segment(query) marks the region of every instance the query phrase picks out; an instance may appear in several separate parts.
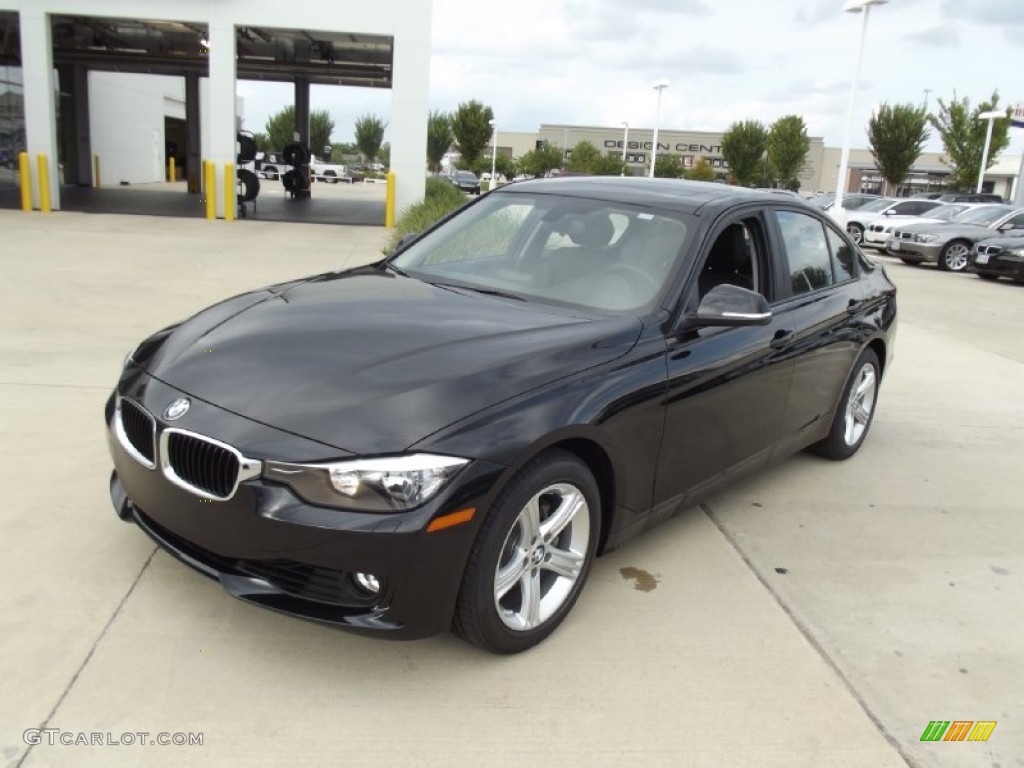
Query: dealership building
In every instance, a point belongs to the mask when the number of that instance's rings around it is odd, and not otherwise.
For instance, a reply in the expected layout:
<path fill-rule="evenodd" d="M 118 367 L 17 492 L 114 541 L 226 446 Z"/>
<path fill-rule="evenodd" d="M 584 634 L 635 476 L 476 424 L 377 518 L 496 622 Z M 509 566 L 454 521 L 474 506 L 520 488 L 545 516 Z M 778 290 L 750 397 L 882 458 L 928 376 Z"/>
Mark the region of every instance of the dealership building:
<path fill-rule="evenodd" d="M 502 153 L 518 157 L 544 143 L 561 148 L 568 153 L 578 142 L 587 141 L 614 157 L 622 157 L 625 142 L 625 159 L 634 174 L 641 175 L 649 168 L 654 139 L 652 129 L 634 128 L 613 127 L 542 124 L 536 133 L 526 132 L 498 134 L 498 148 Z M 721 153 L 722 133 L 659 129 L 657 155 L 677 155 L 686 168 L 703 158 L 724 177 L 729 169 Z M 835 191 L 837 184 L 841 148 L 826 146 L 821 137 L 811 137 L 807 158 L 799 177 L 802 192 Z M 925 152 L 918 158 L 900 191 L 907 195 L 941 188 L 949 181 L 950 167 L 944 163 L 942 153 Z M 883 183 L 870 150 L 854 148 L 850 153 L 846 190 L 850 192 L 880 193 Z M 984 190 L 998 194 L 1009 200 L 1015 199 L 1021 156 L 1003 153 L 985 174 Z"/>

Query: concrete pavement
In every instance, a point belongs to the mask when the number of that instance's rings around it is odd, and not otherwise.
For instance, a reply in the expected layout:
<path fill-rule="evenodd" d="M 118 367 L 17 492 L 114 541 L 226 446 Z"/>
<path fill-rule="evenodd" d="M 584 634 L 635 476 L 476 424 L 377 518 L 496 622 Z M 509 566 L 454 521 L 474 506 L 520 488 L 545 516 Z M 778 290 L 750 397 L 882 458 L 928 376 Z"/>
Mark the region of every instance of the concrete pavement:
<path fill-rule="evenodd" d="M 356 766 L 513 765 L 542 761 L 569 766 L 880 766 L 919 765 L 1009 765 L 1024 752 L 1020 739 L 1021 627 L 1012 610 L 1024 596 L 1015 491 L 1002 478 L 1021 462 L 1021 347 L 1008 331 L 987 347 L 970 343 L 968 330 L 932 327 L 903 310 L 895 364 L 882 389 L 882 404 L 868 446 L 855 460 L 836 465 L 802 455 L 755 477 L 598 562 L 579 605 L 554 638 L 524 656 L 489 657 L 447 635 L 411 644 L 362 639 L 248 606 L 158 551 L 141 532 L 116 520 L 106 493 L 109 470 L 101 412 L 125 353 L 140 337 L 220 298 L 270 282 L 375 260 L 387 237 L 379 228 L 195 221 L 63 213 L 49 217 L 2 211 L 0 400 L 4 536 L 0 541 L 0 680 L 0 743 L 5 765 L 263 765 L 295 762 Z M 959 300 L 1019 307 L 1019 290 L 895 265 L 891 271 L 900 285 L 902 306 L 960 306 Z M 74 733 L 202 732 L 203 746 L 27 746 L 21 733 L 42 726 Z M 928 719 L 998 719 L 986 744 L 918 744 Z"/>

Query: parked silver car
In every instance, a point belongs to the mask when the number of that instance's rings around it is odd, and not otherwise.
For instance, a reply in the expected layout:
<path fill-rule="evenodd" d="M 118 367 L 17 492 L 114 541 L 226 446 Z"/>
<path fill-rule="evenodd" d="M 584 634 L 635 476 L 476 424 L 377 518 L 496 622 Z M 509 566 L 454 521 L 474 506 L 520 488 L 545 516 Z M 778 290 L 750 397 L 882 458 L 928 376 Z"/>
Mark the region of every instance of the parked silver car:
<path fill-rule="evenodd" d="M 962 272 L 967 268 L 969 255 L 974 244 L 981 240 L 992 237 L 994 232 L 1024 231 L 1024 208 L 1017 208 L 1007 205 L 988 205 L 963 214 L 954 221 L 912 225 L 894 230 L 887 244 L 887 250 L 909 265 L 936 261 L 940 270 Z"/>
<path fill-rule="evenodd" d="M 905 228 L 911 225 L 951 221 L 970 210 L 989 204 L 985 203 L 950 203 L 940 205 L 919 216 L 899 215 L 887 216 L 868 225 L 865 230 L 861 246 L 884 252 L 887 250 L 887 244 L 894 229 Z"/>

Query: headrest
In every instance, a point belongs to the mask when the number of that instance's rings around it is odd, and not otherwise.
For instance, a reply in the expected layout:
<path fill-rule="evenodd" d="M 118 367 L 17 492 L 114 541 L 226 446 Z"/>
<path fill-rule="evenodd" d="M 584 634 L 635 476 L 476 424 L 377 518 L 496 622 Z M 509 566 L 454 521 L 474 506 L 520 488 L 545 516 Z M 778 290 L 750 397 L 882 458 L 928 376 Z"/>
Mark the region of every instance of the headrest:
<path fill-rule="evenodd" d="M 569 223 L 566 234 L 576 245 L 595 248 L 608 245 L 614 236 L 614 226 L 607 214 L 595 213 L 573 218 Z"/>

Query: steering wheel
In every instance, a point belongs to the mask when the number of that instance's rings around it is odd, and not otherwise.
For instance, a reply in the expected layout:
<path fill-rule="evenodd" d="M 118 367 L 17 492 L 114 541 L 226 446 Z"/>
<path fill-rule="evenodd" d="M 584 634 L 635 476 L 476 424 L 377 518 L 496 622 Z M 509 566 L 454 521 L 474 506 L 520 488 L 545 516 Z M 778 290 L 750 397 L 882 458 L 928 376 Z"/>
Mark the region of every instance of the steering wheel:
<path fill-rule="evenodd" d="M 603 271 L 607 274 L 622 273 L 629 281 L 633 278 L 638 278 L 651 289 L 651 297 L 661 289 L 661 284 L 650 275 L 638 267 L 632 264 L 623 262 L 619 262 L 608 267 Z"/>

